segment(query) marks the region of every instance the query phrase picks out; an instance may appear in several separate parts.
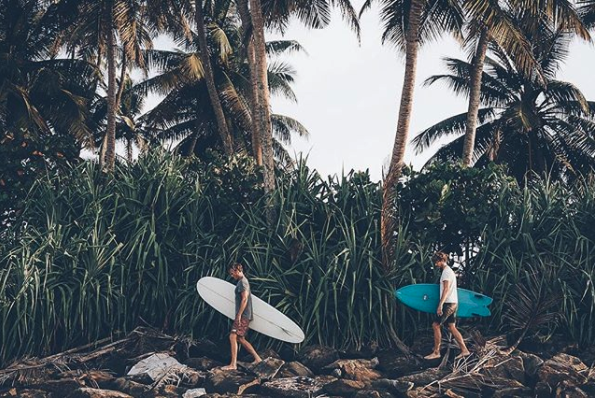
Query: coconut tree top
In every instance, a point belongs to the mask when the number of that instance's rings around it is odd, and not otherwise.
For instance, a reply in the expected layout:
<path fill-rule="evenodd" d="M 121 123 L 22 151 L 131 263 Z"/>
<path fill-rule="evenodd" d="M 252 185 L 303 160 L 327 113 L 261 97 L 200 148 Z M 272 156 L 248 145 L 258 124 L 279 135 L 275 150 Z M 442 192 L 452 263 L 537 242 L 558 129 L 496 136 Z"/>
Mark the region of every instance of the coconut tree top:
<path fill-rule="evenodd" d="M 481 86 L 481 108 L 479 112 L 479 125 L 477 131 L 477 145 L 473 155 L 476 162 L 494 161 L 508 164 L 513 175 L 520 180 L 524 179 L 528 172 L 551 173 L 558 178 L 572 178 L 581 173 L 590 173 L 595 165 L 595 125 L 594 121 L 595 103 L 586 99 L 580 89 L 571 83 L 557 80 L 556 75 L 567 55 L 571 37 L 568 33 L 543 25 L 540 34 L 529 35 L 541 73 L 523 73 L 513 60 L 498 46 L 491 44 L 490 54 L 487 58 Z M 438 140 L 447 137 L 456 137 L 438 151 L 431 160 L 453 158 L 460 156 L 466 124 L 466 112 L 446 119 L 421 132 L 413 142 L 419 153 Z M 449 73 L 430 77 L 425 83 L 446 82 L 456 94 L 467 96 L 469 92 L 469 76 L 472 66 L 469 62 L 460 59 L 446 58 L 446 65 Z"/>

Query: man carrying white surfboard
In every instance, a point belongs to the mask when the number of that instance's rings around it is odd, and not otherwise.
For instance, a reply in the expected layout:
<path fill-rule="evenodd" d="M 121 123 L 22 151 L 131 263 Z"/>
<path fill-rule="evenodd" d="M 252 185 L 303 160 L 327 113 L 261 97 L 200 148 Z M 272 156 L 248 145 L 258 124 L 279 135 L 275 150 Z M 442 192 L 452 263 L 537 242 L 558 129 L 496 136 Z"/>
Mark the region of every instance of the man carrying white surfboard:
<path fill-rule="evenodd" d="M 436 266 L 442 270 L 440 281 L 440 300 L 437 309 L 437 318 L 432 324 L 434 335 L 434 348 L 432 353 L 423 358 L 430 360 L 440 358 L 441 332 L 441 326 L 446 324 L 449 329 L 462 352 L 456 358 L 461 358 L 470 355 L 470 353 L 466 346 L 461 334 L 456 327 L 456 314 L 458 305 L 457 282 L 455 273 L 448 265 L 448 254 L 441 252 L 437 252 L 433 255 L 432 260 Z"/>
<path fill-rule="evenodd" d="M 224 370 L 232 370 L 237 369 L 237 361 L 238 341 L 254 358 L 254 363 L 261 362 L 261 359 L 251 344 L 245 339 L 250 323 L 253 319 L 253 313 L 252 300 L 249 282 L 243 272 L 243 266 L 238 263 L 232 263 L 228 269 L 229 273 L 237 282 L 235 290 L 235 310 L 236 314 L 229 337 L 231 346 L 231 363 L 227 366 L 223 367 Z"/>

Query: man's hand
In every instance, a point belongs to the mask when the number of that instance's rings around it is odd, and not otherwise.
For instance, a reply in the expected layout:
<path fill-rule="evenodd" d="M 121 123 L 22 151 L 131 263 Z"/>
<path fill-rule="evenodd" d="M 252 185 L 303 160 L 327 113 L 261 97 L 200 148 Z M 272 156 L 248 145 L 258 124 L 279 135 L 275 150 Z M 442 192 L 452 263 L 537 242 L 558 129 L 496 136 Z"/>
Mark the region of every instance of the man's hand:
<path fill-rule="evenodd" d="M 436 312 L 438 316 L 442 316 L 443 311 L 442 309 L 442 305 L 439 304 L 437 308 L 437 311 Z"/>
<path fill-rule="evenodd" d="M 235 319 L 235 321 L 238 325 L 240 323 L 241 315 L 237 315 Z"/>

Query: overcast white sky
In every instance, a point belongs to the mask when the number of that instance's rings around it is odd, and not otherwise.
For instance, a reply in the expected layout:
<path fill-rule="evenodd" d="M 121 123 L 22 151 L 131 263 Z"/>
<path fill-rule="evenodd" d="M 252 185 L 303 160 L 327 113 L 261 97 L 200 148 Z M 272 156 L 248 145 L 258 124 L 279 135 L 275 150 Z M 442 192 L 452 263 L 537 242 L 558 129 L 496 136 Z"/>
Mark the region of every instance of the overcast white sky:
<path fill-rule="evenodd" d="M 323 175 L 347 173 L 351 170 L 369 170 L 373 180 L 380 180 L 391 153 L 395 135 L 404 68 L 404 58 L 388 45 L 383 46 L 380 39 L 381 31 L 378 10 L 375 6 L 361 18 L 362 40 L 359 46 L 355 36 L 335 11 L 330 27 L 320 30 L 309 30 L 294 22 L 283 37 L 299 41 L 309 54 L 295 54 L 286 59 L 297 69 L 297 80 L 294 87 L 298 100 L 298 105 L 275 97 L 272 104 L 274 112 L 294 117 L 305 125 L 310 133 L 310 140 L 295 139 L 291 151 L 307 154 L 308 164 Z M 410 137 L 445 118 L 466 111 L 467 104 L 463 97 L 457 97 L 444 85 L 438 83 L 428 87 L 423 86 L 424 80 L 432 75 L 445 72 L 442 57 L 465 57 L 457 43 L 448 37 L 421 49 L 418 63 L 417 80 L 411 126 Z M 576 42 L 572 45 L 570 57 L 558 77 L 577 85 L 589 100 L 595 100 L 595 46 Z M 416 155 L 409 149 L 406 161 L 418 169 L 424 164 L 429 154 Z M 358 13 L 361 1 L 356 0 L 355 5 Z M 280 35 L 268 35 L 269 40 Z"/>
<path fill-rule="evenodd" d="M 387 167 L 394 141 L 404 69 L 404 57 L 389 45 L 382 46 L 380 38 L 382 31 L 378 8 L 374 6 L 361 19 L 361 44 L 335 11 L 330 26 L 320 30 L 308 30 L 297 22 L 293 23 L 284 35 L 285 39 L 298 41 L 306 50 L 308 54 L 295 54 L 282 58 L 297 70 L 297 79 L 293 86 L 298 100 L 297 104 L 275 97 L 272 101 L 273 112 L 293 117 L 300 121 L 310 132 L 309 140 L 295 138 L 289 153 L 307 156 L 309 166 L 319 171 L 321 175 L 348 173 L 352 169 L 370 171 L 372 179 L 378 182 L 382 177 L 382 170 Z M 428 87 L 422 85 L 424 80 L 433 75 L 445 72 L 442 57 L 465 57 L 458 44 L 448 36 L 421 49 L 418 61 L 417 80 L 411 126 L 410 137 L 447 117 L 466 111 L 467 104 L 464 98 L 455 96 L 446 86 L 438 83 Z M 595 46 L 576 41 L 572 46 L 569 59 L 557 77 L 576 84 L 589 100 L 595 100 Z M 409 149 L 405 161 L 419 170 L 431 153 L 415 154 Z M 169 40 L 158 40 L 156 47 L 171 45 Z M 280 34 L 268 33 L 267 40 L 280 39 Z M 358 13 L 363 0 L 354 0 L 355 7 Z M 148 106 L 157 99 L 153 96 L 148 101 Z"/>

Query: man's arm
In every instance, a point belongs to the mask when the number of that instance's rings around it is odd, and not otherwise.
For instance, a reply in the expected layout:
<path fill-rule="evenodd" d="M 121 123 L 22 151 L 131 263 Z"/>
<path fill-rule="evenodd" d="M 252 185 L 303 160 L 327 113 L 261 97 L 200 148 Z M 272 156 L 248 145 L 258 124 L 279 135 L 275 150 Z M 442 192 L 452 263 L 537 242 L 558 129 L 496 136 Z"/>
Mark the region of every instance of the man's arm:
<path fill-rule="evenodd" d="M 443 290 L 442 295 L 439 302 L 437 310 L 437 313 L 440 317 L 442 314 L 442 308 L 445 301 L 448 296 L 450 287 L 450 281 L 448 280 L 444 280 L 443 283 Z"/>
<path fill-rule="evenodd" d="M 249 292 L 245 290 L 241 292 L 241 300 L 237 315 L 236 316 L 236 321 L 240 322 L 239 321 L 242 313 L 243 313 L 246 308 L 248 302 L 248 298 Z"/>

